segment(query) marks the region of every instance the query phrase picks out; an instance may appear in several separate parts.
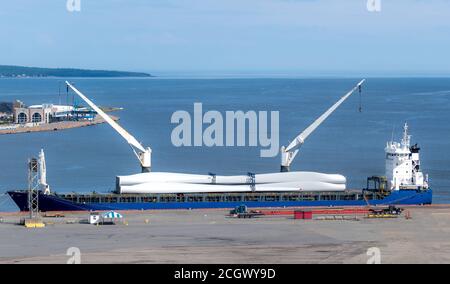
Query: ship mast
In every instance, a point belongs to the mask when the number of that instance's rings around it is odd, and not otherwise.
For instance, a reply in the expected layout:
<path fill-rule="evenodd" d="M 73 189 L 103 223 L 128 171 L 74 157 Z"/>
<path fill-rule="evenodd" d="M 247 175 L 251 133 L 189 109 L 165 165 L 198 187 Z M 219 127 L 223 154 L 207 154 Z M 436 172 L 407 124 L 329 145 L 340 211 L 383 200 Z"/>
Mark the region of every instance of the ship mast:
<path fill-rule="evenodd" d="M 404 148 L 408 148 L 410 147 L 411 135 L 408 134 L 409 127 L 407 123 L 405 122 L 404 126 L 403 137 L 401 143 L 403 147 Z"/>
<path fill-rule="evenodd" d="M 365 81 L 365 79 L 361 81 L 350 91 L 337 102 L 301 133 L 286 147 L 284 145 L 281 149 L 281 172 L 290 172 L 290 166 L 297 155 L 300 147 L 304 144 L 305 140 L 329 117 L 336 109 L 356 91 L 359 90 L 360 94 L 362 90 L 362 85 Z"/>

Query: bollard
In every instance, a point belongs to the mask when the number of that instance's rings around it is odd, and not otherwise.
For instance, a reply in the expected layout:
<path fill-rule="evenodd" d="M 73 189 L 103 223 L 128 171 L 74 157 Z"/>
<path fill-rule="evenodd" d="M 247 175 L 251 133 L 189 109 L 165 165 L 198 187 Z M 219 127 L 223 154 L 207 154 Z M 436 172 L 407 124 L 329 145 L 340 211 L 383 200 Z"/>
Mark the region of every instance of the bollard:
<path fill-rule="evenodd" d="M 413 218 L 412 217 L 411 214 L 409 210 L 408 209 L 405 213 L 405 219 L 409 220 Z"/>

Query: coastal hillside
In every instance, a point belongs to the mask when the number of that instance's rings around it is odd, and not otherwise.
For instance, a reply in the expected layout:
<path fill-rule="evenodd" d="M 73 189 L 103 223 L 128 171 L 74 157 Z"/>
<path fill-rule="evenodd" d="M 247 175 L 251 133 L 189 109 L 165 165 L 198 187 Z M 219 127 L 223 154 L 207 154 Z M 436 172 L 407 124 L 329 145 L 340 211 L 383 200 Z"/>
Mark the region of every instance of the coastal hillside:
<path fill-rule="evenodd" d="M 137 72 L 116 71 L 102 70 L 88 70 L 82 69 L 60 68 L 46 68 L 30 67 L 16 66 L 0 65 L 0 77 L 12 77 L 10 78 L 19 77 L 152 77 L 152 75 L 147 73 Z"/>
<path fill-rule="evenodd" d="M 13 111 L 13 104 L 8 102 L 0 102 L 0 113 L 12 113 Z"/>

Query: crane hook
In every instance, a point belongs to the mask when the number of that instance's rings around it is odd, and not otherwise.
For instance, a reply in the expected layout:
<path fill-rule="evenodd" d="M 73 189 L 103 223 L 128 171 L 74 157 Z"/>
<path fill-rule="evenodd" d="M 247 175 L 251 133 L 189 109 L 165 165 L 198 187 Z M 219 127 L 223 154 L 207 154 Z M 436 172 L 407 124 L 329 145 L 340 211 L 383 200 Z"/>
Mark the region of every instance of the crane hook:
<path fill-rule="evenodd" d="M 359 111 L 361 114 L 362 110 L 362 87 L 363 86 L 359 85 Z"/>

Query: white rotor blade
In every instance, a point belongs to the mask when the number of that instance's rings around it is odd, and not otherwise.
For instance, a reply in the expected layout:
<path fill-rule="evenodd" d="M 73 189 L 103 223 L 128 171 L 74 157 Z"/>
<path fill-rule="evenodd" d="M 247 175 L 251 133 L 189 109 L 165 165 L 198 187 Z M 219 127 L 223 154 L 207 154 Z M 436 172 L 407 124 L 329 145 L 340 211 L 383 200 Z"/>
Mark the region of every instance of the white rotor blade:
<path fill-rule="evenodd" d="M 98 107 L 78 90 L 67 81 L 66 80 L 66 84 L 80 97 L 95 111 L 115 130 L 132 146 L 141 151 L 144 152 L 146 151 L 142 145 L 131 135 L 103 111 Z"/>
<path fill-rule="evenodd" d="M 365 79 L 360 82 L 349 92 L 344 96 L 321 116 L 312 124 L 307 128 L 290 143 L 290 145 L 284 150 L 288 152 L 299 146 L 304 143 L 304 142 L 316 129 L 318 127 L 350 96 L 365 82 Z"/>

